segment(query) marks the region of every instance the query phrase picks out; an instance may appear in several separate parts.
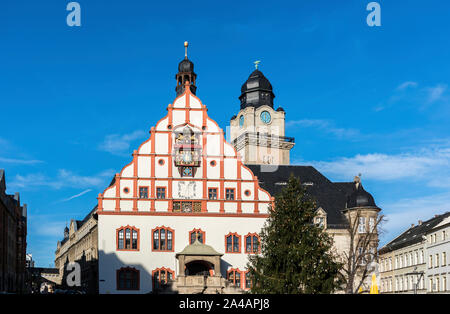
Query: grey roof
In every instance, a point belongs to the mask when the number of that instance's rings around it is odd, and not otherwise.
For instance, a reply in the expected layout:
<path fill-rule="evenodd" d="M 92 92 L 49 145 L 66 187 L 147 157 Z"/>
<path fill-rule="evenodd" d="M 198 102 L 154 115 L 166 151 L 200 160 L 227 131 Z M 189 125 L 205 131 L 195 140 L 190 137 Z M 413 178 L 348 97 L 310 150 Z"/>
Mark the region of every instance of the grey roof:
<path fill-rule="evenodd" d="M 357 189 L 354 182 L 347 182 L 333 183 L 312 166 L 298 166 L 294 165 L 284 166 L 277 166 L 273 172 L 267 172 L 259 165 L 247 165 L 258 178 L 261 187 L 269 192 L 273 196 L 281 192 L 282 188 L 286 185 L 291 174 L 299 178 L 309 194 L 315 199 L 317 206 L 322 208 L 327 214 L 327 226 L 330 228 L 342 229 L 348 226 L 347 220 L 342 212 L 346 207 L 347 202 L 349 198 Z"/>
<path fill-rule="evenodd" d="M 382 247 L 379 251 L 382 254 L 396 250 L 419 243 L 424 240 L 422 237 L 423 236 L 446 218 L 450 216 L 450 212 L 441 215 L 437 215 L 434 217 L 424 222 L 419 225 L 412 227 L 405 231 L 393 240 Z"/>

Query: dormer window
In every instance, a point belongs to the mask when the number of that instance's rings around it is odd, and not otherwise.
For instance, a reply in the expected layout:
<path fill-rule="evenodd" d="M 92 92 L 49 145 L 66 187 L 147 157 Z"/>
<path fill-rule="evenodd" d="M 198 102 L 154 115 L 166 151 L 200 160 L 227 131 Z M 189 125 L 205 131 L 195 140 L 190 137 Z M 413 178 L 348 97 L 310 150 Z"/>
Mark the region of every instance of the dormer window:
<path fill-rule="evenodd" d="M 325 224 L 325 218 L 323 217 L 316 217 L 315 219 L 315 223 L 318 227 L 323 228 Z"/>

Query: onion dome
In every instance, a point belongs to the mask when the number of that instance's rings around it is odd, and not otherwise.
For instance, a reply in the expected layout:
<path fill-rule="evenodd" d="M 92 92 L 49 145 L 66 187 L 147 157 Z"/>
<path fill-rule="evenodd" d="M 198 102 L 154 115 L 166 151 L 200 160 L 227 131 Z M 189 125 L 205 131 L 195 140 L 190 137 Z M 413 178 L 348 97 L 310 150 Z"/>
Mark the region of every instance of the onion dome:
<path fill-rule="evenodd" d="M 372 195 L 366 191 L 364 189 L 360 181 L 360 177 L 355 177 L 355 188 L 353 192 L 348 196 L 347 201 L 347 208 L 364 207 L 373 207 L 377 208 L 377 206 Z"/>
<path fill-rule="evenodd" d="M 267 105 L 273 108 L 273 100 L 275 96 L 273 92 L 272 85 L 262 72 L 257 69 L 252 72 L 246 82 L 242 85 L 241 90 L 241 95 L 239 98 L 241 102 L 241 109 L 251 106 L 256 108 L 263 105 Z"/>
<path fill-rule="evenodd" d="M 185 58 L 179 63 L 178 67 L 178 71 L 181 72 L 194 72 L 194 64 L 189 59 Z"/>

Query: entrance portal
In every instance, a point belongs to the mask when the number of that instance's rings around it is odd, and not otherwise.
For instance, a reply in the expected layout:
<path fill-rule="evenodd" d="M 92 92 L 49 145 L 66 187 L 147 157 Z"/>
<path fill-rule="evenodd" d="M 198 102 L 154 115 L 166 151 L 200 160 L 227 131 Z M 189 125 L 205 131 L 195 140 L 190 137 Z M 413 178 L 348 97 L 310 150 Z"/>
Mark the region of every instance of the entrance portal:
<path fill-rule="evenodd" d="M 186 264 L 185 273 L 186 276 L 213 276 L 214 274 L 214 265 L 211 263 L 206 261 L 198 260 L 197 261 L 193 261 Z"/>

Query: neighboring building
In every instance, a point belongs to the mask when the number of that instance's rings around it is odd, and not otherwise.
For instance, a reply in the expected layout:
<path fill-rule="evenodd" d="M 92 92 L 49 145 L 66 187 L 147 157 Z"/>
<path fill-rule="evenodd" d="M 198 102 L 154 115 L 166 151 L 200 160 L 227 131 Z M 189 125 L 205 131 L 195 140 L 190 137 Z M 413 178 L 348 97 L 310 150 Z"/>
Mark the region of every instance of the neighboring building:
<path fill-rule="evenodd" d="M 97 212 L 97 205 L 91 211 L 82 221 L 75 220 L 71 220 L 70 225 L 64 229 L 64 239 L 57 242 L 57 249 L 55 253 L 55 266 L 59 271 L 59 287 L 65 289 L 72 289 L 81 290 L 89 294 L 93 294 L 98 293 L 98 243 Z M 81 266 L 81 287 L 68 287 L 66 281 L 68 272 L 67 268 L 68 264 L 75 262 Z"/>
<path fill-rule="evenodd" d="M 30 277 L 30 292 L 34 294 L 43 293 L 50 293 L 54 292 L 55 287 L 60 284 L 59 269 L 55 268 L 49 268 L 31 267 L 27 269 Z"/>
<path fill-rule="evenodd" d="M 224 132 L 207 114 L 207 108 L 196 95 L 194 64 L 186 57 L 178 66 L 176 93 L 177 97 L 167 108 L 168 113 L 150 131 L 150 137 L 134 151 L 132 161 L 116 174 L 112 182 L 98 197 L 99 293 L 165 293 L 188 292 L 219 293 L 242 292 L 250 288 L 251 283 L 246 273 L 248 255 L 260 252 L 259 234 L 268 216 L 268 210 L 276 195 L 286 183 L 291 173 L 297 176 L 317 202 L 317 223 L 323 226 L 334 238 L 336 253 L 341 254 L 349 248 L 348 217 L 359 215 L 359 233 L 366 233 L 377 219 L 379 211 L 372 196 L 363 189 L 359 176 L 353 182 L 333 183 L 311 166 L 289 166 L 289 151 L 294 145 L 294 138 L 284 137 L 285 111 L 280 109 L 273 110 L 273 94 L 271 84 L 260 71 L 253 72 L 241 91 L 241 112 L 231 120 L 231 145 L 225 141 Z M 378 239 L 376 235 L 371 248 L 376 251 Z M 249 131 L 244 132 L 235 129 L 245 125 Z M 236 289 L 232 289 L 224 278 L 233 283 Z"/>
<path fill-rule="evenodd" d="M 380 293 L 384 293 L 407 294 L 416 293 L 420 294 L 427 293 L 427 260 L 429 255 L 427 251 L 426 239 L 429 232 L 443 221 L 446 217 L 450 216 L 450 213 L 439 215 L 425 222 L 419 221 L 418 225 L 411 225 L 411 227 L 379 250 L 380 276 Z"/>
<path fill-rule="evenodd" d="M 426 247 L 426 255 L 428 260 L 428 264 L 424 274 L 427 281 L 427 289 L 429 293 L 449 294 L 450 292 L 450 245 L 450 213 L 447 213 L 442 221 L 426 233 L 427 240 Z"/>
<path fill-rule="evenodd" d="M 6 183 L 4 170 L 0 169 L 0 291 L 15 293 L 24 293 L 26 288 L 25 283 L 26 274 L 25 270 L 26 266 L 26 247 L 27 225 L 27 204 L 21 205 L 19 193 L 15 193 L 15 195 L 10 195 L 6 194 Z"/>

